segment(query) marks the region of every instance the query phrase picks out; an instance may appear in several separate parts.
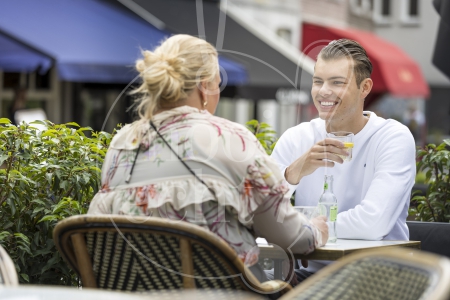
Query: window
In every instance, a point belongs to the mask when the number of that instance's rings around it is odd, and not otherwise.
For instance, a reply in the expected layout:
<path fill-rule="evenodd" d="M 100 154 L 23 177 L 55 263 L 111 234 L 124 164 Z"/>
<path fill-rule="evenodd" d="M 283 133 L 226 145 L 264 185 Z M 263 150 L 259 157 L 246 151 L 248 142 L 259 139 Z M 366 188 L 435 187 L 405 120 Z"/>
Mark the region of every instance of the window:
<path fill-rule="evenodd" d="M 389 0 L 382 0 L 381 3 L 381 15 L 385 17 L 390 17 L 391 13 L 391 1 Z"/>
<path fill-rule="evenodd" d="M 50 89 L 50 80 L 51 82 L 50 74 L 50 70 L 43 74 L 39 73 L 41 72 L 36 72 L 35 77 L 35 88 L 38 89 Z"/>
<path fill-rule="evenodd" d="M 408 25 L 418 25 L 420 21 L 420 1 L 418 0 L 401 0 L 401 6 L 400 19 L 403 24 Z"/>
<path fill-rule="evenodd" d="M 27 74 L 23 73 L 10 73 L 7 72 L 3 73 L 3 80 L 2 85 L 3 83 L 3 88 L 9 88 L 14 89 L 15 87 L 22 86 L 27 87 Z"/>
<path fill-rule="evenodd" d="M 292 40 L 292 33 L 290 29 L 286 28 L 278 28 L 276 34 L 277 32 L 277 35 L 289 43 L 292 43 L 291 38 Z"/>
<path fill-rule="evenodd" d="M 369 17 L 371 17 L 374 5 L 374 0 L 350 0 L 350 8 L 352 13 L 358 16 Z"/>
<path fill-rule="evenodd" d="M 409 15 L 413 17 L 418 17 L 418 0 L 410 0 L 409 3 Z"/>
<path fill-rule="evenodd" d="M 380 24 L 390 24 L 391 22 L 391 11 L 392 11 L 391 7 L 392 1 L 390 0 L 374 0 L 373 7 L 373 19 L 375 23 Z"/>

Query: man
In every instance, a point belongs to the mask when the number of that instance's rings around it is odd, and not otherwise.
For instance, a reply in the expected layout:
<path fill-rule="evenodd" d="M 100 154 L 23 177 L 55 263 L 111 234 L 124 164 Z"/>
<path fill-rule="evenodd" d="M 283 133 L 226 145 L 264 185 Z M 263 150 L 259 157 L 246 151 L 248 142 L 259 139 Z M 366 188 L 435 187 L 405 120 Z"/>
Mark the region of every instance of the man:
<path fill-rule="evenodd" d="M 355 41 L 343 39 L 332 42 L 321 50 L 315 66 L 311 94 L 319 114 L 319 118 L 298 125 L 286 131 L 279 140 L 272 155 L 277 162 L 290 186 L 290 194 L 296 191 L 295 198 L 296 205 L 316 205 L 323 191 L 324 175 L 331 174 L 334 178 L 333 189 L 338 201 L 338 212 L 336 224 L 337 238 L 376 240 L 409 240 L 409 232 L 406 224 L 411 190 L 415 176 L 415 145 L 413 137 L 407 127 L 396 121 L 383 119 L 368 111 L 363 111 L 364 100 L 370 92 L 373 84 L 371 79 L 372 65 L 364 49 Z M 354 134 L 352 160 L 344 163 L 340 155 L 347 155 L 346 150 L 341 142 L 326 137 L 326 132 L 346 131 Z M 301 281 L 328 263 L 321 261 L 302 262 L 305 268 L 296 271 L 298 280 Z"/>

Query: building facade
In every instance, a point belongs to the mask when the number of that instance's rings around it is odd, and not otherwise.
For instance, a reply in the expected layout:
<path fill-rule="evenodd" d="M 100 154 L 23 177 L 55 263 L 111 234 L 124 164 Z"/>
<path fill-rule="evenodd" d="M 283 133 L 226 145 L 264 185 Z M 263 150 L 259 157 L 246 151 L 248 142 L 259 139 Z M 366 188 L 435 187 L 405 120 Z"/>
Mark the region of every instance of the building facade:
<path fill-rule="evenodd" d="M 432 63 L 432 57 L 436 40 L 440 17 L 433 7 L 432 1 L 422 0 L 300 0 L 302 8 L 301 12 L 303 21 L 305 22 L 335 27 L 352 28 L 369 31 L 399 47 L 411 57 L 419 66 L 430 88 L 431 93 L 429 99 L 417 98 L 399 98 L 386 94 L 370 108 L 386 116 L 403 121 L 408 117 L 409 111 L 416 110 L 426 116 L 426 126 L 421 134 L 423 140 L 425 134 L 429 142 L 440 142 L 444 136 L 450 135 L 450 80 L 441 73 Z"/>
<path fill-rule="evenodd" d="M 422 144 L 425 140 L 433 142 L 441 140 L 445 136 L 450 134 L 450 81 L 432 63 L 432 56 L 439 23 L 439 17 L 433 6 L 432 1 L 420 0 L 298 0 L 296 4 L 292 1 L 248 0 L 232 0 L 240 6 L 262 24 L 275 33 L 291 32 L 285 35 L 290 42 L 302 49 L 303 24 L 308 23 L 331 27 L 344 28 L 352 28 L 370 32 L 402 49 L 411 58 L 418 64 L 430 88 L 431 93 L 428 99 L 421 97 L 401 97 L 385 94 L 368 108 L 377 112 L 385 117 L 393 118 L 406 123 L 412 111 L 425 116 L 423 125 L 418 138 Z M 314 115 L 309 114 L 302 118 L 297 117 L 297 121 L 305 121 Z M 288 26 L 287 21 L 299 26 L 300 31 Z M 279 127 L 282 131 L 286 130 L 283 126 Z M 273 109 L 280 109 L 275 104 Z M 279 30 L 283 27 L 288 31 Z M 298 33 L 298 38 L 292 36 Z"/>

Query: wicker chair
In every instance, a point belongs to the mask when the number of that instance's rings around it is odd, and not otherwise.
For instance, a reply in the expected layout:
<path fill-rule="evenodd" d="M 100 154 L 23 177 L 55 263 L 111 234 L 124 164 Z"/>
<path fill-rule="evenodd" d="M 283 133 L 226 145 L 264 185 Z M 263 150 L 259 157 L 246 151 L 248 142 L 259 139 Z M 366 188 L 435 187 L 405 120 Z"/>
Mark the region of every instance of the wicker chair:
<path fill-rule="evenodd" d="M 1 245 L 0 247 L 0 284 L 1 284 L 9 286 L 14 286 L 18 285 L 18 278 L 16 270 L 13 262 L 10 257 Z"/>
<path fill-rule="evenodd" d="M 369 300 L 375 299 L 380 300 L 400 300 L 431 299 L 435 300 L 444 299 L 450 299 L 450 260 L 444 257 L 413 250 L 393 248 L 389 249 L 377 250 L 356 253 L 339 260 L 323 269 L 307 279 L 293 290 L 283 296 L 281 300 L 306 299 L 324 299 L 331 300 L 335 299 L 356 300 L 362 299 Z"/>
<path fill-rule="evenodd" d="M 259 282 L 238 257 L 235 251 L 224 241 L 214 234 L 198 226 L 184 222 L 152 217 L 137 217 L 110 215 L 80 215 L 67 218 L 58 223 L 54 230 L 53 235 L 56 246 L 62 256 L 80 276 L 84 287 L 100 288 L 112 290 L 137 291 L 187 289 L 218 289 L 231 294 L 236 290 L 251 291 L 264 294 L 270 294 L 282 290 L 281 294 L 293 288 L 282 281 Z"/>

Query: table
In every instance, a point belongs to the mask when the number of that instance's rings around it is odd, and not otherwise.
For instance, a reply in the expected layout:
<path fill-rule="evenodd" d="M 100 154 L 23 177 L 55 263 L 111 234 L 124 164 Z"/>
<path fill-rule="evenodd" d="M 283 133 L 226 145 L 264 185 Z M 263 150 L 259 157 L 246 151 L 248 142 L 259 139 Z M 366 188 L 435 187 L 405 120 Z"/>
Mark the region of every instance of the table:
<path fill-rule="evenodd" d="M 337 242 L 333 244 L 329 243 L 323 247 L 315 249 L 313 252 L 307 255 L 293 253 L 295 259 L 322 260 L 336 260 L 354 252 L 359 251 L 390 248 L 397 247 L 406 247 L 420 249 L 421 243 L 420 241 L 388 240 L 377 241 L 361 240 L 337 239 Z M 281 265 L 283 260 L 290 257 L 287 253 L 280 248 L 265 244 L 258 244 L 260 251 L 260 257 L 273 259 L 274 263 L 274 275 L 275 279 L 281 279 Z"/>
<path fill-rule="evenodd" d="M 236 290 L 228 293 L 221 293 L 215 289 L 208 290 L 204 289 L 190 290 L 181 289 L 177 290 L 162 290 L 136 293 L 104 290 L 98 289 L 91 289 L 87 288 L 79 289 L 75 287 L 64 287 L 44 285 L 20 285 L 12 287 L 8 286 L 0 285 L 0 299 L 5 300 L 81 300 L 172 300 L 207 300 L 211 299 L 220 300 L 236 299 L 255 300 L 264 299 L 263 297 L 254 293 L 245 292 Z"/>

